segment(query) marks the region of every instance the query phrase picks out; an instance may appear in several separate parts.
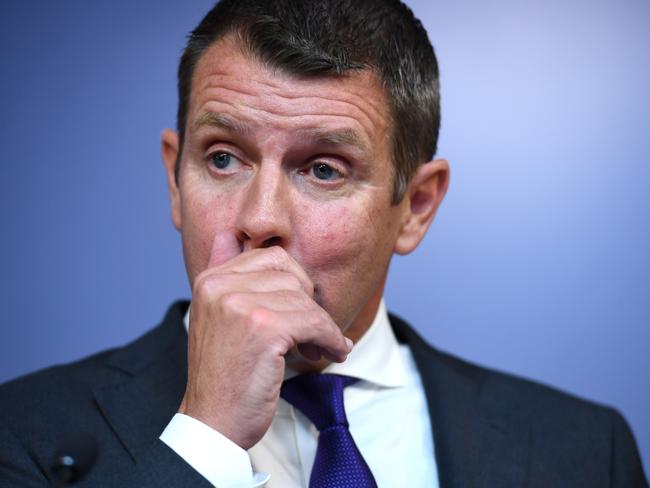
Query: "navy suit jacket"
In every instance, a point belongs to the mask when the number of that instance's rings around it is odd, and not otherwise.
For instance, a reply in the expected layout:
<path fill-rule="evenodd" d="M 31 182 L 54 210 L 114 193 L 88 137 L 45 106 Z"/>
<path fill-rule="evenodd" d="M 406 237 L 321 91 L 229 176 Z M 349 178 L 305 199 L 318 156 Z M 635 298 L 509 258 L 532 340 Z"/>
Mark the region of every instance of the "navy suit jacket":
<path fill-rule="evenodd" d="M 186 384 L 187 338 L 183 323 L 187 302 L 173 304 L 160 325 L 128 346 L 101 353 L 72 364 L 50 368 L 0 386 L 0 487 L 43 487 L 49 484 L 49 469 L 57 447 L 73 433 L 92 433 L 99 445 L 98 459 L 86 477 L 77 486 L 156 487 L 207 487 L 212 486 L 158 438 L 178 408 Z M 476 366 L 438 351 L 427 344 L 402 320 L 391 315 L 391 323 L 399 341 L 409 345 L 422 378 L 433 428 L 437 464 L 441 488 L 464 487 L 648 487 L 633 437 L 623 418 L 614 410 L 587 402 L 538 384 Z"/>

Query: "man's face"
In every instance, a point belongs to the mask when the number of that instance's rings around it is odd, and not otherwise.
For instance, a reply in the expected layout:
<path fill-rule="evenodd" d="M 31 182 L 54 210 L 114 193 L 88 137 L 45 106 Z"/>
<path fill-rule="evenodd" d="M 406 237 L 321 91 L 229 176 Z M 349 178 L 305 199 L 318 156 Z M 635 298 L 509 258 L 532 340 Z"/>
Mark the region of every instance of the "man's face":
<path fill-rule="evenodd" d="M 389 261 L 402 228 L 409 199 L 392 206 L 392 168 L 389 115 L 385 96 L 374 75 L 368 71 L 353 73 L 341 77 L 299 78 L 272 70 L 242 52 L 233 39 L 225 38 L 215 44 L 203 54 L 197 66 L 193 80 L 178 181 L 177 198 L 172 197 L 174 223 L 181 232 L 186 265 L 190 282 L 208 266 L 214 235 L 219 232 L 232 232 L 244 250 L 275 245 L 283 247 L 304 269 L 315 285 L 317 301 L 342 329 L 362 333 L 371 321 L 382 293 Z M 174 171 L 173 165 L 167 163 L 168 174 Z"/>

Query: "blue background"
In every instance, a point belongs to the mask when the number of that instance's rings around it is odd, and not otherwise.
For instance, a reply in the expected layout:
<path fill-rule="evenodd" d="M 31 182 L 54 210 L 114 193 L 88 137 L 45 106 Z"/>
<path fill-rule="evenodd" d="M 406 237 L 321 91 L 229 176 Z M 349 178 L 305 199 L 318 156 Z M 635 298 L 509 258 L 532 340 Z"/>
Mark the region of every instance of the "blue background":
<path fill-rule="evenodd" d="M 452 162 L 452 186 L 429 235 L 414 255 L 393 261 L 386 301 L 437 346 L 477 362 L 549 383 L 587 398 L 618 407 L 629 420 L 639 442 L 646 468 L 650 467 L 650 158 L 650 3 L 645 0 L 510 0 L 437 2 L 412 0 L 410 4 L 428 29 L 442 68 L 443 120 L 439 154 Z M 0 131 L 2 170 L 0 183 L 2 339 L 0 345 L 0 380 L 127 342 L 157 322 L 172 299 L 189 296 L 178 236 L 170 223 L 165 180 L 159 154 L 160 129 L 174 124 L 176 106 L 175 71 L 185 35 L 211 6 L 211 1 L 7 0 L 0 6 Z"/>

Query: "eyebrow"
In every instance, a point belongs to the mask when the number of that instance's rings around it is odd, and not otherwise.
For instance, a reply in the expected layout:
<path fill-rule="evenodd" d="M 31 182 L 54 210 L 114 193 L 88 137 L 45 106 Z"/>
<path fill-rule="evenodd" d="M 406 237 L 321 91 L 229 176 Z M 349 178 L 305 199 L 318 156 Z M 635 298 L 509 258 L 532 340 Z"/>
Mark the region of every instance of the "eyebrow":
<path fill-rule="evenodd" d="M 367 151 L 367 146 L 361 136 L 357 132 L 350 128 L 335 130 L 328 130 L 317 128 L 319 129 L 305 129 L 300 131 L 320 144 L 335 146 L 353 146 L 363 151 Z"/>
<path fill-rule="evenodd" d="M 193 122 L 192 126 L 194 131 L 206 126 L 219 128 L 241 134 L 247 134 L 251 132 L 250 126 L 240 121 L 225 115 L 212 112 L 204 112 Z"/>
<path fill-rule="evenodd" d="M 351 146 L 365 152 L 368 150 L 368 146 L 358 132 L 350 128 L 330 130 L 319 128 L 306 128 L 296 131 L 301 135 L 313 140 L 319 144 L 333 146 Z M 193 122 L 192 126 L 195 131 L 205 126 L 218 128 L 244 135 L 252 133 L 251 126 L 246 123 L 226 115 L 213 112 L 204 112 Z"/>

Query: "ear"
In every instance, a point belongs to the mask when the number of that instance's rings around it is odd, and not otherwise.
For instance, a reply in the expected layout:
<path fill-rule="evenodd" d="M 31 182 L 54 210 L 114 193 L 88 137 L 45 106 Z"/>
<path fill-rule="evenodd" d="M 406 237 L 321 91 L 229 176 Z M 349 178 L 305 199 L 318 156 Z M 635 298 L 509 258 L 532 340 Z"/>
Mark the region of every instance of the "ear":
<path fill-rule="evenodd" d="M 447 191 L 449 183 L 450 171 L 448 162 L 443 159 L 437 159 L 419 166 L 408 187 L 404 197 L 407 201 L 403 203 L 405 208 L 403 216 L 401 229 L 395 244 L 394 251 L 398 254 L 407 254 L 413 251 L 420 243 L 434 218 L 435 214 Z"/>
<path fill-rule="evenodd" d="M 181 202 L 180 193 L 176 176 L 179 152 L 179 137 L 177 132 L 170 129 L 165 129 L 161 135 L 161 146 L 163 162 L 166 170 L 168 187 L 171 209 L 171 215 L 173 223 L 177 230 L 181 230 Z"/>

